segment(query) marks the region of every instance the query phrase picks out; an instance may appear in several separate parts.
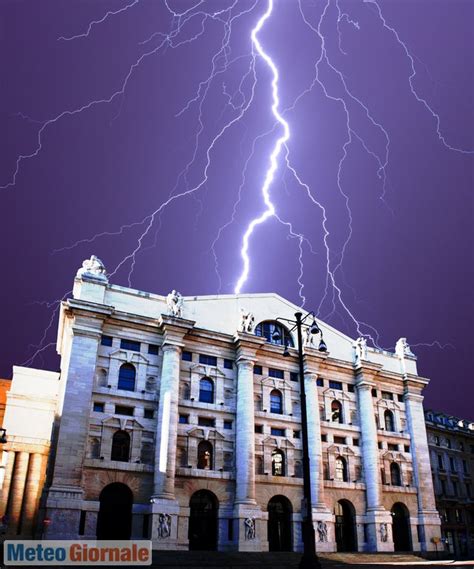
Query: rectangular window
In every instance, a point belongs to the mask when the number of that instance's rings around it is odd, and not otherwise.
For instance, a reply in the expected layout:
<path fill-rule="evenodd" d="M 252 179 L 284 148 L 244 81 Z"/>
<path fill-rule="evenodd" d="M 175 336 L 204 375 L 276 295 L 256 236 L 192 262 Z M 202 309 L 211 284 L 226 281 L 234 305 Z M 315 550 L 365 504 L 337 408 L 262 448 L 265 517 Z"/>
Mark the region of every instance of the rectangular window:
<path fill-rule="evenodd" d="M 140 342 L 135 341 L 126 339 L 121 339 L 121 343 L 120 345 L 121 349 L 132 351 L 140 352 Z"/>
<path fill-rule="evenodd" d="M 391 451 L 398 451 L 398 444 L 388 443 L 388 450 Z"/>
<path fill-rule="evenodd" d="M 187 415 L 181 415 L 183 414 L 179 415 L 179 423 L 182 424 L 188 424 L 189 422 L 189 416 Z"/>
<path fill-rule="evenodd" d="M 133 416 L 134 414 L 134 408 L 132 407 L 120 405 L 115 405 L 115 414 L 123 415 L 128 416 Z"/>
<path fill-rule="evenodd" d="M 382 450 L 383 449 L 383 445 L 381 441 L 379 441 L 378 444 L 378 449 Z"/>
<path fill-rule="evenodd" d="M 233 369 L 233 361 L 229 359 L 224 359 L 224 368 L 227 369 Z"/>
<path fill-rule="evenodd" d="M 158 355 L 159 351 L 159 346 L 157 345 L 150 344 L 148 347 L 148 354 L 153 355 Z"/>
<path fill-rule="evenodd" d="M 217 357 L 208 355 L 200 354 L 199 357 L 199 363 L 205 365 L 213 366 L 217 366 Z"/>
<path fill-rule="evenodd" d="M 464 451 L 464 444 L 465 443 L 461 442 L 459 444 L 459 450 Z"/>
<path fill-rule="evenodd" d="M 462 510 L 461 510 L 457 508 L 455 510 L 455 519 L 457 523 L 459 523 L 463 521 L 463 519 Z"/>
<path fill-rule="evenodd" d="M 255 433 L 259 434 L 263 434 L 263 425 L 258 425 L 256 424 L 254 428 Z"/>
<path fill-rule="evenodd" d="M 183 351 L 182 354 L 181 359 L 184 361 L 192 361 L 192 352 L 187 351 Z"/>
<path fill-rule="evenodd" d="M 228 536 L 228 541 L 233 541 L 233 525 L 234 520 L 232 519 L 228 519 L 228 532 L 227 530 Z"/>
<path fill-rule="evenodd" d="M 452 444 L 450 439 L 448 439 L 446 440 L 447 444 L 447 446 L 450 450 L 452 448 Z"/>
<path fill-rule="evenodd" d="M 464 473 L 468 473 L 468 470 L 467 461 L 463 459 L 462 462 L 463 467 L 463 471 Z"/>
<path fill-rule="evenodd" d="M 404 445 L 404 452 L 406 453 L 410 453 L 410 446 L 408 445 Z"/>
<path fill-rule="evenodd" d="M 331 380 L 329 382 L 329 388 L 332 389 L 338 390 L 342 390 L 343 388 L 342 382 Z"/>
<path fill-rule="evenodd" d="M 346 443 L 346 438 L 344 437 L 338 436 L 334 436 L 334 443 L 337 444 L 341 444 L 345 445 Z"/>
<path fill-rule="evenodd" d="M 215 425 L 215 419 L 206 417 L 198 417 L 198 425 L 201 426 L 210 427 L 214 427 Z"/>
<path fill-rule="evenodd" d="M 456 466 L 455 461 L 453 457 L 449 457 L 450 466 L 450 470 L 453 472 L 457 471 L 456 470 Z"/>
<path fill-rule="evenodd" d="M 224 425 L 224 429 L 229 430 L 231 430 L 233 426 L 233 422 L 229 420 L 224 420 L 223 427 Z"/>
<path fill-rule="evenodd" d="M 458 494 L 458 489 L 457 482 L 453 481 L 452 482 L 452 487 L 454 496 L 457 496 Z"/>
<path fill-rule="evenodd" d="M 101 337 L 101 345 L 111 347 L 113 342 L 113 338 L 111 336 L 103 335 Z"/>
<path fill-rule="evenodd" d="M 352 384 L 348 384 L 347 387 L 348 392 L 353 393 L 354 393 L 355 389 L 354 385 Z"/>
<path fill-rule="evenodd" d="M 104 412 L 105 404 L 101 402 L 94 402 L 93 405 L 93 411 L 102 413 Z"/>
<path fill-rule="evenodd" d="M 360 442 L 358 438 L 353 438 L 353 443 L 352 441 L 353 446 L 358 446 L 356 447 L 360 446 Z"/>
<path fill-rule="evenodd" d="M 295 382 L 299 381 L 299 374 L 296 372 L 290 372 L 290 380 Z"/>
<path fill-rule="evenodd" d="M 377 396 L 377 391 L 374 387 L 372 390 L 371 388 L 371 393 L 372 397 L 376 398 Z"/>
<path fill-rule="evenodd" d="M 154 417 L 154 410 L 149 408 L 145 408 L 144 411 L 144 418 L 147 419 L 153 419 Z"/>
<path fill-rule="evenodd" d="M 324 379 L 322 378 L 317 378 L 316 383 L 318 387 L 324 387 Z"/>
<path fill-rule="evenodd" d="M 397 394 L 397 398 L 399 402 L 404 402 L 404 398 L 403 394 Z"/>
<path fill-rule="evenodd" d="M 393 394 L 389 392 L 383 391 L 382 392 L 382 398 L 388 400 L 393 400 Z"/>
<path fill-rule="evenodd" d="M 442 455 L 439 455 L 438 453 L 437 457 L 438 467 L 440 470 L 444 470 L 444 467 Z"/>
<path fill-rule="evenodd" d="M 86 514 L 87 512 L 83 510 L 80 512 L 79 529 L 78 534 L 80 535 L 84 535 L 85 531 Z"/>
<path fill-rule="evenodd" d="M 472 443 L 470 446 L 470 451 L 473 455 L 474 453 L 474 446 Z"/>
<path fill-rule="evenodd" d="M 441 494 L 446 495 L 446 482 L 443 478 L 441 481 L 440 479 Z"/>
<path fill-rule="evenodd" d="M 299 430 L 295 430 L 294 432 L 293 430 L 293 438 L 298 439 L 300 439 L 301 432 Z"/>
<path fill-rule="evenodd" d="M 466 494 L 468 498 L 471 498 L 471 485 L 468 483 L 466 483 L 465 486 L 466 490 Z"/>
<path fill-rule="evenodd" d="M 327 442 L 327 434 L 322 434 L 321 437 L 321 441 L 323 442 Z"/>
<path fill-rule="evenodd" d="M 271 435 L 276 436 L 285 436 L 285 429 L 271 427 Z"/>
<path fill-rule="evenodd" d="M 440 440 L 439 436 L 436 436 L 435 434 L 434 441 L 436 446 L 440 446 Z"/>
<path fill-rule="evenodd" d="M 263 366 L 258 365 L 254 365 L 253 372 L 256 375 L 262 375 L 263 372 L 262 367 Z"/>
<path fill-rule="evenodd" d="M 269 377 L 281 379 L 284 379 L 284 371 L 279 369 L 271 368 L 269 368 Z"/>

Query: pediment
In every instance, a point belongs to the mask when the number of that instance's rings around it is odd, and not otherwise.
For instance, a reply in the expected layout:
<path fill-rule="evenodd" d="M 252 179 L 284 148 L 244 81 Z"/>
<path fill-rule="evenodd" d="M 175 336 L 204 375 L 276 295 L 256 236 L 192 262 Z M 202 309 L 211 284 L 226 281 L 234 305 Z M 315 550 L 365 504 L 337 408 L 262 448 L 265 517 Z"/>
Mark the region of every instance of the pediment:
<path fill-rule="evenodd" d="M 323 391 L 323 395 L 332 399 L 347 401 L 351 401 L 351 398 L 343 391 L 336 389 L 328 388 L 324 390 Z"/>
<path fill-rule="evenodd" d="M 110 352 L 110 358 L 118 359 L 122 361 L 126 361 L 128 363 L 149 363 L 148 359 L 140 353 L 134 351 L 128 350 L 118 349 Z"/>
<path fill-rule="evenodd" d="M 209 377 L 211 378 L 219 376 L 221 377 L 225 377 L 224 372 L 220 368 L 213 366 L 207 366 L 203 364 L 195 364 L 190 367 L 191 373 L 197 374 L 203 377 Z"/>

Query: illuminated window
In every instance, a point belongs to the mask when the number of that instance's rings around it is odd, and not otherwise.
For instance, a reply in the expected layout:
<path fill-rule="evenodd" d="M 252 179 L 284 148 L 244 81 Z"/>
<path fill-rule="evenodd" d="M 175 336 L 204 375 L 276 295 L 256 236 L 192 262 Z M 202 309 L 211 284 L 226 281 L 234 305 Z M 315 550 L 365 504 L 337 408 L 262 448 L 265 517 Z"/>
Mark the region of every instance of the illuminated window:
<path fill-rule="evenodd" d="M 270 395 L 270 409 L 271 413 L 282 414 L 283 412 L 283 400 L 282 393 L 278 390 L 273 390 Z"/>
<path fill-rule="evenodd" d="M 293 341 L 290 335 L 284 326 L 274 321 L 267 321 L 261 323 L 256 326 L 255 331 L 255 335 L 266 338 L 267 342 L 278 345 L 287 345 L 293 348 Z"/>
<path fill-rule="evenodd" d="M 340 456 L 336 458 L 335 463 L 335 480 L 346 482 L 347 480 L 347 465 L 346 461 L 342 456 L 341 458 Z"/>
<path fill-rule="evenodd" d="M 339 423 L 343 423 L 342 405 L 339 401 L 335 400 L 333 400 L 331 404 L 331 421 L 334 422 Z"/>
<path fill-rule="evenodd" d="M 212 444 L 208 441 L 201 441 L 198 446 L 198 461 L 197 468 L 200 469 L 211 470 L 212 468 L 213 449 Z"/>
<path fill-rule="evenodd" d="M 284 455 L 281 450 L 277 449 L 272 452 L 272 475 L 277 476 L 285 476 L 285 464 Z"/>

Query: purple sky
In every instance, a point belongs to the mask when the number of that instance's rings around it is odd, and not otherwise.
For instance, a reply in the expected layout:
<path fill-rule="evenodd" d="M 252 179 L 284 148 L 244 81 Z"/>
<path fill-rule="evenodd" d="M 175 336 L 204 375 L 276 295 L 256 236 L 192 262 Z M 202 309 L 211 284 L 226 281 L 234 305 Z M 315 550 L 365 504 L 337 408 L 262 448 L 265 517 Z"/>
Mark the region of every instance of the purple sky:
<path fill-rule="evenodd" d="M 157 217 L 136 256 L 132 275 L 130 258 L 111 278 L 111 282 L 144 290 L 165 294 L 173 287 L 185 294 L 231 293 L 242 268 L 239 251 L 242 235 L 250 220 L 264 210 L 260 191 L 271 151 L 281 128 L 259 138 L 249 159 L 255 139 L 272 129 L 270 71 L 260 57 L 254 62 L 257 81 L 253 84 L 250 32 L 267 7 L 267 1 L 240 1 L 229 11 L 232 1 L 205 2 L 179 19 L 171 17 L 170 10 L 182 13 L 193 7 L 192 1 L 153 2 L 142 0 L 92 26 L 87 37 L 58 40 L 87 32 L 90 23 L 127 6 L 127 1 L 57 0 L 0 2 L 0 52 L 3 86 L 0 96 L 1 185 L 8 186 L 0 192 L 2 260 L 2 352 L 0 376 L 10 377 L 12 365 L 25 363 L 37 351 L 32 345 L 54 342 L 57 324 L 54 302 L 72 288 L 73 276 L 84 258 L 96 253 L 111 273 L 134 250 L 147 222 L 59 252 L 54 251 L 99 233 L 120 231 L 120 226 L 142 221 L 170 196 L 200 184 L 206 163 L 206 151 L 213 139 L 255 95 L 242 119 L 230 126 L 211 149 L 207 182 L 191 196 L 176 200 Z M 357 1 L 331 0 L 320 25 L 329 63 L 342 74 L 338 76 L 323 58 L 319 70 L 319 81 L 285 115 L 292 129 L 288 155 L 298 174 L 326 210 L 330 264 L 345 305 L 355 319 L 377 329 L 380 346 L 392 349 L 399 336 L 406 336 L 410 344 L 429 344 L 437 340 L 447 348 L 416 346 L 420 374 L 431 378 L 425 405 L 473 419 L 474 390 L 470 363 L 473 319 L 473 155 L 447 148 L 474 149 L 473 3 L 468 1 L 380 1 L 385 28 L 375 5 Z M 258 39 L 279 68 L 281 108 L 286 110 L 312 84 L 322 41 L 315 31 L 327 3 L 314 0 L 301 1 L 306 24 L 295 1 L 278 0 Z M 279 215 L 306 239 L 303 244 L 305 308 L 319 310 L 320 317 L 355 338 L 356 326 L 337 298 L 333 309 L 333 288 L 325 298 L 326 263 L 321 212 L 279 159 L 281 164 L 270 190 Z M 298 304 L 298 239 L 288 237 L 288 229 L 274 219 L 257 229 L 249 246 L 253 265 L 243 292 L 275 291 Z M 216 77 L 201 86 L 200 97 L 178 116 L 210 74 L 213 56 L 219 52 L 229 17 L 235 17 L 226 57 L 215 57 Z M 234 222 L 225 229 L 215 247 L 221 276 L 217 277 L 211 246 L 222 226 L 230 220 L 241 183 L 242 191 Z M 41 368 L 58 369 L 58 357 L 47 347 L 30 364 Z M 411 62 L 389 25 L 395 29 L 413 57 L 416 73 L 412 86 L 427 108 L 410 90 Z M 385 162 L 386 134 L 390 139 L 384 199 L 377 161 Z M 41 148 L 34 157 L 22 160 L 12 185 L 18 156 L 36 153 L 41 128 Z M 348 202 L 352 218 L 352 234 L 339 269 L 341 253 L 349 234 Z M 157 48 L 169 32 L 176 47 Z M 123 94 L 118 94 L 127 75 L 136 61 Z M 194 160 L 196 133 L 200 130 L 199 107 L 202 127 Z M 351 140 L 348 145 L 347 119 L 344 107 L 348 110 Z M 187 175 L 178 177 L 189 162 Z M 89 103 L 112 98 L 111 103 Z"/>

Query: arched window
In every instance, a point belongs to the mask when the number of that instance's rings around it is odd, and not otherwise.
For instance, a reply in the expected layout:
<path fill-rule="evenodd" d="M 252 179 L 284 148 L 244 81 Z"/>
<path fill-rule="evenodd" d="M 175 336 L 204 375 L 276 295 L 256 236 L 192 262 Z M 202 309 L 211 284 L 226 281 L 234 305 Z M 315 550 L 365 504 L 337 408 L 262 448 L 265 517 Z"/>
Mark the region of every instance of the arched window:
<path fill-rule="evenodd" d="M 258 324 L 255 329 L 255 335 L 266 338 L 267 342 L 278 345 L 286 345 L 292 347 L 294 346 L 294 344 L 291 336 L 284 326 L 277 322 L 273 321 L 266 321 Z"/>
<path fill-rule="evenodd" d="M 93 437 L 90 441 L 90 457 L 94 459 L 96 459 L 100 458 L 100 443 L 99 439 Z"/>
<path fill-rule="evenodd" d="M 272 452 L 272 475 L 277 476 L 285 476 L 285 459 L 284 454 L 281 450 L 277 449 Z"/>
<path fill-rule="evenodd" d="M 342 405 L 339 401 L 335 400 L 333 400 L 331 404 L 331 420 L 332 422 L 343 423 L 343 420 Z"/>
<path fill-rule="evenodd" d="M 392 412 L 388 410 L 386 410 L 384 414 L 384 418 L 385 428 L 386 431 L 391 431 L 391 432 L 395 431 L 394 424 L 394 416 Z"/>
<path fill-rule="evenodd" d="M 283 412 L 283 398 L 282 393 L 278 390 L 275 389 L 271 391 L 270 396 L 270 412 L 273 413 L 282 414 Z"/>
<path fill-rule="evenodd" d="M 214 384 L 212 380 L 208 378 L 204 378 L 200 380 L 199 397 L 200 402 L 210 403 L 214 403 Z"/>
<path fill-rule="evenodd" d="M 130 452 L 130 437 L 128 433 L 122 430 L 119 430 L 113 435 L 111 456 L 111 460 L 126 462 L 130 461 L 129 460 Z"/>
<path fill-rule="evenodd" d="M 340 457 L 340 456 L 336 458 L 335 463 L 335 480 L 347 482 L 348 478 L 347 473 L 347 464 L 346 460 L 342 457 Z"/>
<path fill-rule="evenodd" d="M 213 461 L 213 449 L 212 444 L 208 441 L 201 441 L 198 446 L 198 461 L 197 468 L 199 469 L 212 470 L 213 466 L 212 467 Z"/>
<path fill-rule="evenodd" d="M 135 391 L 136 372 L 135 368 L 132 364 L 126 363 L 120 367 L 119 374 L 118 389 L 130 391 Z"/>
<path fill-rule="evenodd" d="M 390 470 L 391 484 L 393 486 L 401 486 L 401 475 L 400 468 L 398 464 L 394 462 L 392 462 L 390 466 Z"/>

